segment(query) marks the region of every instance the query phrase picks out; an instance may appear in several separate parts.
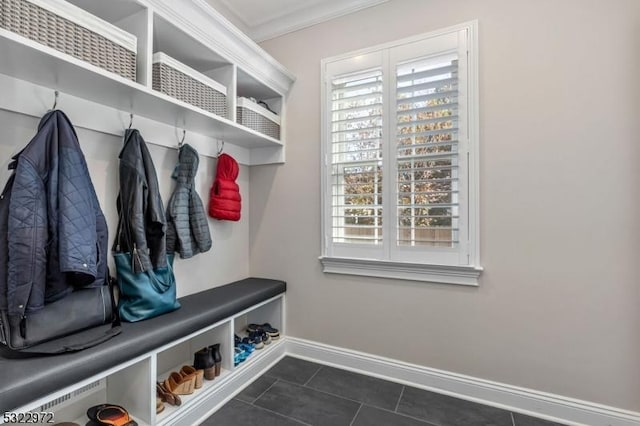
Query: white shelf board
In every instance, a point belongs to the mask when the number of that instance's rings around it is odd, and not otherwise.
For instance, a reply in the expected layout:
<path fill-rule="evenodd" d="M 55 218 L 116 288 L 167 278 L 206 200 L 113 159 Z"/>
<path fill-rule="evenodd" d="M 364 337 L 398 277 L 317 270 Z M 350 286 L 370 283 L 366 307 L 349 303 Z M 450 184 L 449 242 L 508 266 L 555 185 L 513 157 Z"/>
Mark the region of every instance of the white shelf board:
<path fill-rule="evenodd" d="M 233 378 L 238 373 L 258 361 L 280 345 L 283 340 L 281 336 L 280 339 L 272 341 L 272 343 L 259 350 L 257 349 L 244 361 L 230 371 L 226 369 L 221 369 L 221 374 L 213 380 L 204 380 L 202 388 L 195 390 L 193 394 L 189 395 L 180 395 L 181 401 L 181 406 L 173 406 L 165 403 L 165 408 L 161 413 L 157 414 L 156 420 L 156 424 L 160 425 L 169 423 L 179 415 L 209 396 L 225 383 Z M 169 376 L 171 372 L 179 372 L 183 365 L 191 365 L 186 361 L 163 373 L 158 376 L 158 381 L 163 381 Z"/>
<path fill-rule="evenodd" d="M 107 2 L 91 0 L 65 0 L 70 3 L 99 17 L 102 19 L 111 23 L 115 23 L 132 15 L 144 9 L 143 4 L 138 0 L 112 0 Z"/>
<path fill-rule="evenodd" d="M 282 143 L 231 121 L 188 104 L 102 69 L 6 30 L 0 28 L 0 73 L 47 87 L 108 106 L 204 135 L 246 148 L 282 147 Z M 64 103 L 62 99 L 59 104 L 64 109 Z"/>
<path fill-rule="evenodd" d="M 245 71 L 238 67 L 237 78 L 237 95 L 244 97 L 253 97 L 259 100 L 282 97 L 280 94 L 268 86 L 262 83 Z"/>
<path fill-rule="evenodd" d="M 271 344 L 265 345 L 263 349 L 255 349 L 249 356 L 245 361 L 241 362 L 238 366 L 234 367 L 234 373 L 242 370 L 246 368 L 267 354 L 272 350 L 279 346 L 283 340 L 282 336 L 276 340 L 272 340 Z"/>

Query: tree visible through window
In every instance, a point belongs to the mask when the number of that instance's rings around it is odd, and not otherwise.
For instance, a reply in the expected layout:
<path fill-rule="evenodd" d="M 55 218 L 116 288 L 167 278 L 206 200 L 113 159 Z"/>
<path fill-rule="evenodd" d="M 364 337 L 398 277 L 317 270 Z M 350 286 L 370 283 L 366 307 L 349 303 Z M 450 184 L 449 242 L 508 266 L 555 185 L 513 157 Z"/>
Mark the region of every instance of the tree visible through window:
<path fill-rule="evenodd" d="M 382 73 L 378 70 L 334 79 L 332 83 L 332 163 L 334 220 L 333 227 L 333 235 L 334 241 L 346 243 L 382 244 L 382 152 L 381 148 L 382 114 Z"/>
<path fill-rule="evenodd" d="M 456 54 L 452 54 L 398 65 L 396 73 L 397 125 L 398 207 L 398 233 L 397 244 L 402 245 L 420 245 L 450 247 L 457 244 L 458 216 L 457 133 L 458 129 L 457 86 L 458 63 Z"/>

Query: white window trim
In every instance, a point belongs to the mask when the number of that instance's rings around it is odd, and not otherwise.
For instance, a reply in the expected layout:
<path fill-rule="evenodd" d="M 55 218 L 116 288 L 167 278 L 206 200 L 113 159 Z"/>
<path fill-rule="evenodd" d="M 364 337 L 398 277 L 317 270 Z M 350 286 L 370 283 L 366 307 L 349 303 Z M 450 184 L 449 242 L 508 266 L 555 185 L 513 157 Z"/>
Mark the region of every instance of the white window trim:
<path fill-rule="evenodd" d="M 483 269 L 481 267 L 426 264 L 383 260 L 344 258 L 323 256 L 319 258 L 323 266 L 323 272 L 350 275 L 357 275 L 373 277 L 450 284 L 472 286 L 478 286 L 478 279 Z"/>
<path fill-rule="evenodd" d="M 468 37 L 468 102 L 471 107 L 468 116 L 469 145 L 468 150 L 468 171 L 470 182 L 468 186 L 468 230 L 470 238 L 467 249 L 469 256 L 469 265 L 443 265 L 382 260 L 329 256 L 328 224 L 326 219 L 327 213 L 327 174 L 330 157 L 327 142 L 327 114 L 325 106 L 327 101 L 326 82 L 321 80 L 321 157 L 322 161 L 321 198 L 322 217 L 321 224 L 321 255 L 319 259 L 323 266 L 323 272 L 342 274 L 462 285 L 477 286 L 482 269 L 480 262 L 479 202 L 479 132 L 478 21 L 475 20 L 435 31 L 321 60 L 321 74 L 324 78 L 324 71 L 327 63 L 373 53 L 382 50 L 462 30 L 467 30 Z"/>

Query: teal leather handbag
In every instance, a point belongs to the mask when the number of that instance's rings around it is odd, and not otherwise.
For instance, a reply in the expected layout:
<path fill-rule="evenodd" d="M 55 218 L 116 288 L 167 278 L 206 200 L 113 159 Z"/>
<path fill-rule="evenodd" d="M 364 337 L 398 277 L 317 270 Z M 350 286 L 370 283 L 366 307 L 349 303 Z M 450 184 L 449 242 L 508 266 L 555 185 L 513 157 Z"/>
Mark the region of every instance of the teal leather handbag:
<path fill-rule="evenodd" d="M 167 267 L 152 269 L 136 274 L 132 269 L 132 253 L 113 253 L 117 272 L 117 281 L 120 292 L 118 307 L 121 320 L 128 322 L 135 322 L 164 314 L 180 308 L 180 304 L 176 299 L 176 284 L 173 269 L 173 255 L 167 255 Z"/>
<path fill-rule="evenodd" d="M 119 213 L 118 228 L 113 253 L 117 275 L 116 279 L 119 290 L 118 311 L 121 321 L 136 322 L 164 314 L 179 309 L 180 305 L 176 298 L 176 283 L 173 268 L 174 254 L 167 254 L 167 266 L 162 268 L 148 269 L 142 272 L 136 273 L 133 266 L 134 261 L 140 262 L 136 247 L 129 234 L 129 227 L 126 218 L 118 207 Z M 132 252 L 119 251 L 123 232 L 125 237 L 126 247 L 132 247 Z"/>

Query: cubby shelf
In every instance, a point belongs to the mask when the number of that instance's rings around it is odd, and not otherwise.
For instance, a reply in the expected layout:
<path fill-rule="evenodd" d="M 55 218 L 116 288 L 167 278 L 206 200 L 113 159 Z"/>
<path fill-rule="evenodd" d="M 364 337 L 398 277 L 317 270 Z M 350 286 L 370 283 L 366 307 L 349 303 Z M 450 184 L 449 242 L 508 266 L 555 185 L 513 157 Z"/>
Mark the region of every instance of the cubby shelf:
<path fill-rule="evenodd" d="M 242 362 L 237 366 L 234 369 L 235 372 L 239 372 L 244 369 L 248 368 L 254 363 L 258 361 L 263 357 L 268 356 L 269 352 L 274 350 L 282 343 L 282 339 L 272 341 L 269 345 L 265 345 L 263 349 L 256 350 L 243 362 Z"/>
<path fill-rule="evenodd" d="M 283 339 L 279 339 L 266 346 L 263 349 L 254 351 L 246 360 L 230 370 L 223 368 L 220 375 L 213 380 L 204 380 L 202 388 L 196 390 L 192 395 L 181 395 L 181 406 L 172 406 L 165 403 L 165 409 L 160 413 L 156 415 L 156 420 L 155 424 L 160 425 L 170 424 L 175 420 L 177 416 L 204 401 L 217 390 L 225 385 L 234 375 L 247 369 L 265 357 L 282 343 Z M 165 379 L 173 371 L 179 371 L 184 364 L 180 364 L 158 376 L 158 381 Z"/>
<path fill-rule="evenodd" d="M 117 75 L 6 30 L 0 29 L 0 57 L 4 58 L 0 63 L 0 73 L 64 92 L 75 96 L 161 122 L 173 125 L 220 140 L 247 148 L 275 147 L 282 146 L 281 142 L 209 112 L 200 109 Z"/>
<path fill-rule="evenodd" d="M 227 380 L 232 372 L 226 369 L 222 369 L 220 376 L 216 377 L 215 380 L 204 380 L 203 385 L 200 389 L 196 389 L 194 393 L 190 395 L 181 395 L 181 406 L 173 406 L 165 403 L 165 409 L 156 416 L 156 425 L 167 424 L 173 420 L 182 410 L 186 410 L 204 400 L 217 388 L 221 387 Z M 181 364 L 173 369 L 161 375 L 159 381 L 167 377 L 173 371 L 179 371 L 182 366 Z"/>
<path fill-rule="evenodd" d="M 202 0 L 177 1 L 163 0 L 121 0 L 108 5 L 92 0 L 37 0 L 71 20 L 76 18 L 91 30 L 92 23 L 137 37 L 136 78 L 132 81 L 0 27 L 0 74 L 4 74 L 1 90 L 10 93 L 0 103 L 2 108 L 33 116 L 42 116 L 42 99 L 35 99 L 33 95 L 50 89 L 59 91 L 67 102 L 60 105 L 63 109 L 77 112 L 70 118 L 79 126 L 98 131 L 120 135 L 123 128 L 113 125 L 129 113 L 148 120 L 138 120 L 135 127 L 156 135 L 150 142 L 159 145 L 173 147 L 168 127 L 198 134 L 201 155 L 217 156 L 219 140 L 227 143 L 241 164 L 252 165 L 282 163 L 285 158 L 285 143 L 286 96 L 295 78 L 282 66 Z M 227 112 L 220 116 L 152 89 L 153 54 L 164 52 L 195 72 L 217 82 L 226 90 Z M 280 135 L 277 139 L 240 124 L 236 120 L 237 96 L 249 97 L 266 103 L 280 118 Z M 99 123 L 89 116 L 89 110 L 95 111 L 97 106 L 102 108 L 101 116 L 109 116 Z M 28 88 L 26 97 L 19 98 L 16 92 L 28 84 L 34 86 Z"/>

